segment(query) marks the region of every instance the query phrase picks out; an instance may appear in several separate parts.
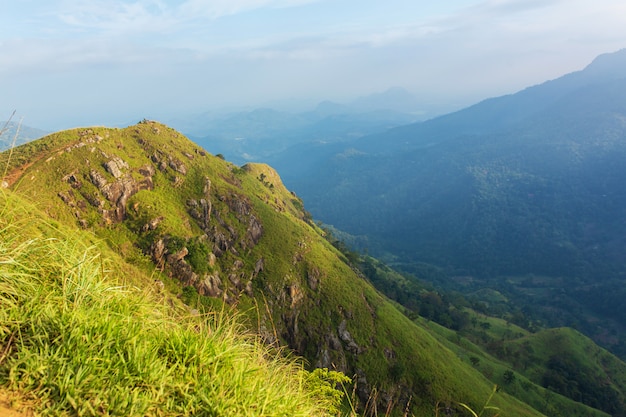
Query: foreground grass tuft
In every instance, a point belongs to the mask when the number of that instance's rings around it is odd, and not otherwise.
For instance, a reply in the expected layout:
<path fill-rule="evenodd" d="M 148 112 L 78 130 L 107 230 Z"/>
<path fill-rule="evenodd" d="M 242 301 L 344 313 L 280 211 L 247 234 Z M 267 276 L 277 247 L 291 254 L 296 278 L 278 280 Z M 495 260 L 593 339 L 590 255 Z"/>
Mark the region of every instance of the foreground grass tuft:
<path fill-rule="evenodd" d="M 134 416 L 155 415 L 242 416 L 323 416 L 336 409 L 341 398 L 334 389 L 318 389 L 333 386 L 324 373 L 307 373 L 297 361 L 285 359 L 244 333 L 233 320 L 222 314 L 194 317 L 176 313 L 155 295 L 133 287 L 116 285 L 104 259 L 95 247 L 87 245 L 78 235 L 67 236 L 31 216 L 19 219 L 15 198 L 0 190 L 0 363 L 0 386 L 36 397 L 42 415 L 113 415 Z"/>

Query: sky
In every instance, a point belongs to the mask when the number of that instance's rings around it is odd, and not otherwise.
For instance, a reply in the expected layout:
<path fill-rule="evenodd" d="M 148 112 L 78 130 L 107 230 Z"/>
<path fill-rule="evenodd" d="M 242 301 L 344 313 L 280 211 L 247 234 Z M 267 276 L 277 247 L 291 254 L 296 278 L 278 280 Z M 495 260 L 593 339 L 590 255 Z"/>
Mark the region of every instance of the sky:
<path fill-rule="evenodd" d="M 427 113 L 431 107 L 457 109 L 490 97 L 511 93 L 583 68 L 599 55 L 626 48 L 626 2 L 620 0 L 251 0 L 0 0 L 0 120 L 14 111 L 24 124 L 49 131 L 88 125 L 126 125 L 145 118 L 165 120 L 222 108 L 273 106 L 295 111 L 304 104 L 327 100 L 344 102 L 393 87 L 403 87 L 418 97 Z"/>

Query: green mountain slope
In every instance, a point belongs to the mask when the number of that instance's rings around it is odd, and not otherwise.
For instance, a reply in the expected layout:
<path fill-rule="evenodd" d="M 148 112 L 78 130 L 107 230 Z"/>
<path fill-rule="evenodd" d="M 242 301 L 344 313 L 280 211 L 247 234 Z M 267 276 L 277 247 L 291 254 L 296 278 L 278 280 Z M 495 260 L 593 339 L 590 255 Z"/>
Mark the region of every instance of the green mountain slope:
<path fill-rule="evenodd" d="M 154 122 L 146 121 L 124 129 L 90 128 L 60 132 L 16 148 L 7 162 L 9 153 L 1 154 L 1 164 L 9 163 L 7 182 L 15 194 L 34 203 L 50 220 L 103 241 L 124 262 L 159 280 L 142 285 L 163 287 L 202 313 L 212 314 L 224 308 L 237 308 L 245 325 L 259 333 L 267 345 L 286 346 L 306 358 L 311 367 L 326 367 L 344 372 L 356 380 L 356 396 L 373 411 L 373 404 L 401 415 L 407 405 L 417 415 L 433 415 L 436 405 L 456 407 L 459 401 L 479 410 L 492 391 L 494 384 L 438 341 L 426 327 L 413 323 L 347 264 L 345 257 L 326 240 L 319 229 L 311 223 L 298 198 L 284 188 L 276 172 L 266 165 L 251 164 L 240 168 L 207 153 L 170 128 Z M 541 414 L 502 391 L 491 400 L 508 416 L 530 416 Z"/>
<path fill-rule="evenodd" d="M 176 415 L 221 416 L 330 416 L 337 409 L 340 392 L 334 390 L 335 375 L 321 372 L 307 373 L 299 362 L 281 356 L 277 351 L 266 346 L 225 315 L 204 316 L 193 314 L 178 301 L 159 289 L 150 277 L 125 262 L 92 235 L 50 220 L 24 199 L 6 190 L 0 190 L 0 357 L 0 414 L 12 416 L 49 415 L 103 415 L 148 416 Z"/>
<path fill-rule="evenodd" d="M 590 415 L 596 413 L 592 408 L 600 409 L 614 416 L 620 416 L 626 413 L 625 392 L 626 364 L 614 355 L 596 345 L 593 341 L 579 332 L 570 328 L 543 329 L 530 331 L 513 323 L 519 321 L 528 328 L 522 312 L 509 313 L 511 302 L 499 291 L 485 289 L 480 292 L 480 303 L 474 303 L 455 292 L 442 293 L 434 290 L 432 285 L 416 280 L 413 276 L 400 274 L 371 257 L 360 256 L 360 267 L 370 281 L 405 308 L 405 314 L 413 319 L 417 324 L 425 327 L 443 344 L 455 352 L 459 358 L 471 365 L 503 390 L 550 416 Z M 487 299 L 493 310 L 506 306 L 506 319 L 485 315 L 473 308 L 482 309 Z M 435 273 L 424 268 L 423 272 Z M 580 403 L 587 405 L 586 410 Z"/>
<path fill-rule="evenodd" d="M 124 129 L 83 129 L 59 133 L 14 150 L 9 179 L 19 194 L 31 198 L 54 219 L 100 237 L 128 262 L 165 281 L 163 285 L 199 310 L 211 312 L 231 304 L 246 316 L 248 325 L 260 333 L 268 344 L 285 344 L 307 358 L 311 365 L 335 368 L 356 376 L 358 393 L 364 402 L 375 398 L 383 408 L 390 404 L 401 410 L 408 401 L 424 413 L 431 412 L 435 404 L 459 398 L 477 407 L 488 397 L 491 383 L 503 384 L 501 373 L 476 371 L 472 363 L 423 322 L 412 323 L 343 262 L 342 257 L 309 222 L 300 201 L 285 189 L 275 171 L 263 164 L 249 164 L 240 169 L 194 146 L 178 133 L 158 123 L 146 122 Z M 591 415 L 603 415 L 560 397 L 551 401 L 550 415 Z M 538 399 L 510 391 L 544 412 Z M 495 401 L 504 401 L 509 413 L 524 413 L 498 395 Z M 544 381 L 529 379 L 533 392 L 546 392 L 538 386 Z M 151 287 L 155 284 L 144 279 L 134 285 Z"/>

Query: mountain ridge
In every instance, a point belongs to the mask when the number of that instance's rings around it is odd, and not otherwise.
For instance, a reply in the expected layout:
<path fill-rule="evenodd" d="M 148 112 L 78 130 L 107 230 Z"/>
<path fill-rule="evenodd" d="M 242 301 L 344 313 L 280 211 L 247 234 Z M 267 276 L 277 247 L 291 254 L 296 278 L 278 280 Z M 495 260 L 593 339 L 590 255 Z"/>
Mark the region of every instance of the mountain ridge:
<path fill-rule="evenodd" d="M 251 164 L 240 168 L 207 152 L 167 126 L 148 120 L 124 129 L 86 128 L 60 132 L 13 149 L 8 170 L 18 176 L 9 189 L 34 202 L 54 221 L 92 233 L 123 258 L 163 282 L 163 287 L 197 310 L 208 314 L 235 305 L 244 315 L 244 319 L 267 343 L 288 347 L 317 367 L 327 367 L 355 375 L 356 394 L 364 406 L 405 410 L 409 401 L 414 412 L 430 415 L 438 400 L 454 406 L 454 397 L 477 408 L 492 392 L 492 383 L 442 345 L 423 327 L 416 325 L 371 286 L 327 240 L 303 210 L 301 201 L 283 187 L 276 172 L 264 164 Z M 512 415 L 541 415 L 504 392 L 492 400 Z"/>
<path fill-rule="evenodd" d="M 419 135 L 428 136 L 430 141 L 448 138 L 461 134 L 470 135 L 492 132 L 513 127 L 527 118 L 540 113 L 565 96 L 587 86 L 623 79 L 626 72 L 626 48 L 616 52 L 602 55 L 583 69 L 537 85 L 526 88 L 516 93 L 487 99 L 463 109 L 425 121 L 395 128 L 381 134 L 363 138 L 359 142 L 360 148 L 372 152 L 385 152 L 394 151 L 398 147 L 406 150 L 414 146 L 419 146 L 419 142 L 415 143 L 393 144 L 408 136 L 419 137 Z M 377 143 L 385 135 L 385 147 L 381 148 Z"/>
<path fill-rule="evenodd" d="M 32 140 L 42 137 L 48 133 L 43 130 L 27 126 L 17 122 L 9 121 L 5 122 L 0 122 L 0 152 L 10 148 L 13 146 L 19 145 Z"/>

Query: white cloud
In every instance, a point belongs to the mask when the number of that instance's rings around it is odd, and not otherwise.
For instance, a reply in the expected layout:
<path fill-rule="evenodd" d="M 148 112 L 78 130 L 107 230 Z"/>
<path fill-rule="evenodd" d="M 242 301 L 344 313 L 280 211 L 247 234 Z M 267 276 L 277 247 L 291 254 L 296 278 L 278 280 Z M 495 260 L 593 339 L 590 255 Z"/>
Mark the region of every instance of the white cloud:
<path fill-rule="evenodd" d="M 519 13 L 536 10 L 555 5 L 569 3 L 564 0 L 488 0 L 469 8 L 469 9 L 482 14 L 494 16 L 501 15 L 508 16 Z"/>
<path fill-rule="evenodd" d="M 182 2 L 158 0 L 93 0 L 88 2 L 77 0 L 64 0 L 57 14 L 58 19 L 69 28 L 79 29 L 85 32 L 103 31 L 110 35 L 118 35 L 132 33 L 154 33 L 173 32 L 186 29 L 185 26 L 201 23 L 208 24 L 213 20 L 226 16 L 233 15 L 263 8 L 283 8 L 294 7 L 316 2 L 321 0 L 187 0 Z"/>
<path fill-rule="evenodd" d="M 167 30 L 171 28 L 177 23 L 171 14 L 169 8 L 164 2 L 157 0 L 142 0 L 131 2 L 119 0 L 115 1 L 99 0 L 87 2 L 72 0 L 66 0 L 57 14 L 58 19 L 65 25 L 65 29 L 79 29 L 87 33 L 98 31 L 104 31 L 110 34 L 125 34 L 131 32 L 153 32 Z"/>
<path fill-rule="evenodd" d="M 131 85 L 144 88 L 125 104 L 143 110 L 142 104 L 166 109 L 183 104 L 202 108 L 208 101 L 238 103 L 303 96 L 336 99 L 350 95 L 361 95 L 400 84 L 422 95 L 451 101 L 470 96 L 475 99 L 507 93 L 583 67 L 599 54 L 626 47 L 624 24 L 626 2 L 618 0 L 510 0 L 456 1 L 453 5 L 414 0 L 391 0 L 383 6 L 375 0 L 189 0 L 50 0 L 25 18 L 0 16 L 0 22 L 30 22 L 20 30 L 0 32 L 0 84 L 14 84 L 7 90 L 17 92 L 6 100 L 42 102 L 80 97 L 84 89 L 96 89 L 103 109 L 109 91 L 117 93 L 118 103 Z M 150 90 L 156 83 L 159 96 Z M 47 96 L 41 91 L 54 91 Z"/>
<path fill-rule="evenodd" d="M 186 0 L 176 11 L 177 15 L 186 20 L 191 20 L 199 18 L 208 18 L 215 19 L 224 16 L 236 14 L 265 7 L 276 8 L 283 8 L 299 6 L 319 1 L 320 0 Z"/>

